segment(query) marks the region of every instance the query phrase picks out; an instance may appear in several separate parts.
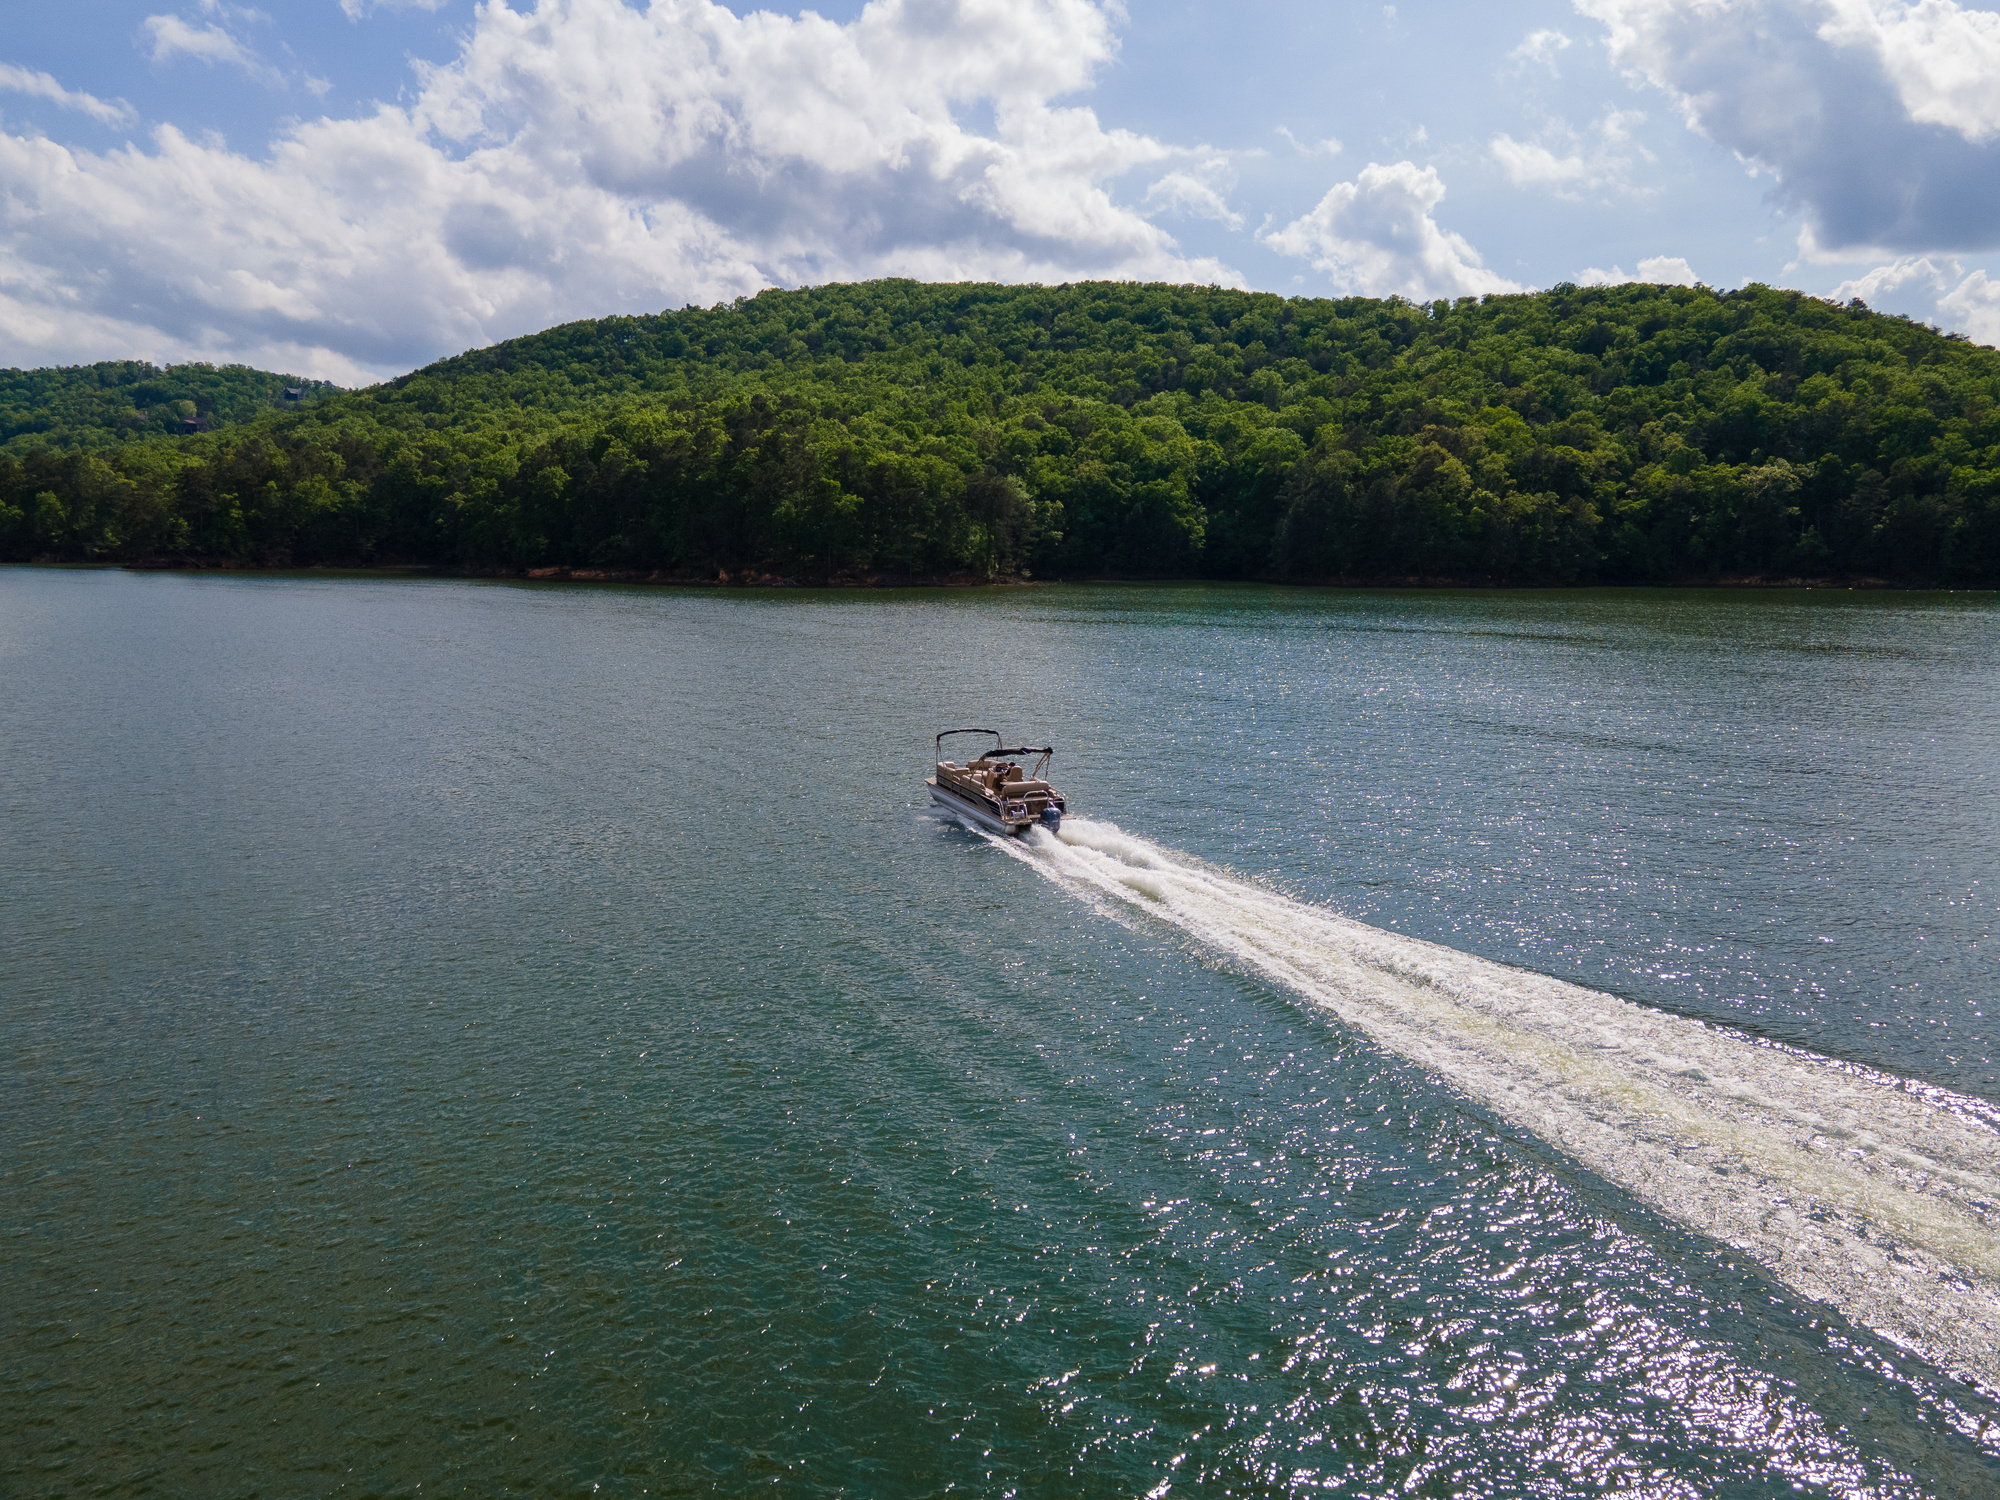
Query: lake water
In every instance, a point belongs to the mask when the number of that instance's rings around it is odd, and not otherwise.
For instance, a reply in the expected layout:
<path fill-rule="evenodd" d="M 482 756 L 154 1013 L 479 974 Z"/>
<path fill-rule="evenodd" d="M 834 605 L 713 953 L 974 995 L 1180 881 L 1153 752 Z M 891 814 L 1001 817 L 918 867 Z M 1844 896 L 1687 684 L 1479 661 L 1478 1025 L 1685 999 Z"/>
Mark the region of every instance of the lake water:
<path fill-rule="evenodd" d="M 1116 586 L 890 593 L 759 592 L 6 569 L 0 573 L 0 1484 L 4 1495 L 740 1495 L 1993 1496 L 2000 1484 L 2000 614 L 1991 593 L 1413 593 Z M 1065 835 L 1003 846 L 933 812 L 921 788 L 937 728 L 982 723 L 1056 743 Z"/>

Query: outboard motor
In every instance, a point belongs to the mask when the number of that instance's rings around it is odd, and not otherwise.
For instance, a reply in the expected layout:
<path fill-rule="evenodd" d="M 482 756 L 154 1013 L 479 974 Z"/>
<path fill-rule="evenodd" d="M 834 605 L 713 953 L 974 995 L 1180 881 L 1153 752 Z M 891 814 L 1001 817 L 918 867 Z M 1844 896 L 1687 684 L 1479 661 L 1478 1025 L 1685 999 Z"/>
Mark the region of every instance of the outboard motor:
<path fill-rule="evenodd" d="M 1059 831 L 1062 815 L 1061 808 L 1051 804 L 1044 808 L 1040 816 L 1040 821 L 1052 834 Z"/>

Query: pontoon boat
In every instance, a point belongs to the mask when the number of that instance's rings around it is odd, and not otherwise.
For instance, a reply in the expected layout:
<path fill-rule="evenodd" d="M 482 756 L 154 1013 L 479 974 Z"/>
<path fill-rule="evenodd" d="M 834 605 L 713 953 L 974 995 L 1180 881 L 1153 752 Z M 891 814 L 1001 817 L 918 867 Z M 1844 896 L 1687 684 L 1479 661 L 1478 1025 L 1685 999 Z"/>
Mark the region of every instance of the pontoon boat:
<path fill-rule="evenodd" d="M 1053 752 L 1052 747 L 1006 746 L 1000 732 L 989 729 L 955 729 L 936 736 L 936 775 L 926 780 L 934 801 L 979 827 L 1006 835 L 1019 835 L 1039 824 L 1053 831 L 1059 827 L 1067 803 L 1043 777 Z M 942 740 L 957 735 L 991 735 L 995 746 L 962 765 L 943 758 Z M 1026 775 L 1009 757 L 1037 755 L 1032 773 Z"/>

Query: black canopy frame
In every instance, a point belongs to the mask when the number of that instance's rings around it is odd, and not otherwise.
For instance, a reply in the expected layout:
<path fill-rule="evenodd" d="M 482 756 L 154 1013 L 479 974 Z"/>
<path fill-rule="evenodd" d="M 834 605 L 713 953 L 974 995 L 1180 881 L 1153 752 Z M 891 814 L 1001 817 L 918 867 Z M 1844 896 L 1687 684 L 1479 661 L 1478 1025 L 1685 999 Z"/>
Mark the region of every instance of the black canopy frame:
<path fill-rule="evenodd" d="M 999 731 L 988 728 L 963 728 L 944 731 L 935 736 L 937 756 L 942 757 L 942 740 L 948 737 L 968 734 L 991 735 L 996 743 L 993 749 L 983 753 L 988 757 L 1026 755 L 1053 756 L 1053 746 L 1034 747 L 1026 746 L 1006 747 Z"/>

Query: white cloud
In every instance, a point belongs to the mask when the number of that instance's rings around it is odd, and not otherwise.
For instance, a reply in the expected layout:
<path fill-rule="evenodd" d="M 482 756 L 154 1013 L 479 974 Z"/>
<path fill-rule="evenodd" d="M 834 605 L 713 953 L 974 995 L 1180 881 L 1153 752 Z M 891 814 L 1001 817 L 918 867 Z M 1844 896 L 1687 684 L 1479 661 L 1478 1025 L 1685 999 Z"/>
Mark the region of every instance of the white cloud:
<path fill-rule="evenodd" d="M 1329 156 L 1339 155 L 1345 148 L 1339 139 L 1330 137 L 1314 142 L 1303 141 L 1287 127 L 1279 125 L 1274 132 L 1284 138 L 1294 149 L 1306 154 L 1321 154 Z"/>
<path fill-rule="evenodd" d="M 1838 284 L 1829 295 L 1838 302 L 1856 298 L 1872 303 L 1893 296 L 1911 286 L 1936 293 L 1935 314 L 1939 322 L 1985 344 L 2000 344 L 2000 282 L 1992 282 L 1983 268 L 1967 274 L 1960 263 L 1950 258 L 1902 257 Z"/>
<path fill-rule="evenodd" d="M 123 100 L 105 101 L 90 94 L 66 90 L 52 75 L 0 62 L 0 90 L 46 99 L 63 108 L 84 113 L 107 125 L 121 124 L 133 119 L 133 111 Z"/>
<path fill-rule="evenodd" d="M 1938 308 L 1950 321 L 1952 325 L 1979 343 L 2000 346 L 2000 282 L 1991 281 L 1982 269 L 1969 274 L 1951 293 L 1939 299 Z"/>
<path fill-rule="evenodd" d="M 1240 230 L 1244 223 L 1242 215 L 1233 211 L 1220 191 L 1192 172 L 1177 171 L 1169 173 L 1149 186 L 1145 198 L 1148 211 L 1177 213 L 1218 222 L 1233 230 Z"/>
<path fill-rule="evenodd" d="M 2000 245 L 2000 143 L 1986 144 L 2000 129 L 2000 16 L 1945 0 L 1572 0 L 1578 11 L 1605 24 L 1612 61 L 1674 97 L 1689 125 L 1778 179 L 1777 195 L 1806 211 L 1808 255 L 1922 253 Z"/>
<path fill-rule="evenodd" d="M 256 55 L 223 26 L 215 24 L 193 24 L 179 15 L 159 14 L 146 18 L 141 29 L 151 38 L 151 60 L 156 64 L 168 62 L 180 57 L 190 57 L 211 65 L 221 63 L 235 66 L 254 76 L 265 77 L 272 72 Z"/>
<path fill-rule="evenodd" d="M 452 0 L 340 0 L 341 11 L 351 20 L 358 21 L 377 11 L 417 10 L 431 12 L 443 9 Z"/>
<path fill-rule="evenodd" d="M 1556 59 L 1559 54 L 1573 45 L 1573 40 L 1559 30 L 1545 28 L 1533 31 L 1507 55 L 1509 60 L 1521 65 L 1533 63 L 1545 66 L 1553 73 L 1558 73 Z"/>
<path fill-rule="evenodd" d="M 1305 258 L 1330 276 L 1339 291 L 1376 296 L 1398 294 L 1415 300 L 1522 290 L 1520 286 L 1485 268 L 1478 253 L 1463 237 L 1440 228 L 1432 214 L 1446 190 L 1435 169 L 1404 161 L 1393 165 L 1369 164 L 1354 182 L 1335 184 L 1313 211 L 1282 229 L 1262 236 L 1263 242 L 1280 253 Z"/>
<path fill-rule="evenodd" d="M 1694 286 L 1700 282 L 1686 258 L 1658 256 L 1639 260 L 1637 274 L 1628 274 L 1615 265 L 1607 271 L 1595 267 L 1587 268 L 1577 276 L 1577 284 L 1587 286 L 1619 285 L 1631 283 Z"/>
<path fill-rule="evenodd" d="M 1978 268 L 1968 273 L 1959 259 L 1948 255 L 1918 256 L 1895 257 L 1838 283 L 1826 294 L 1838 303 L 1857 298 L 1872 305 L 1887 304 L 1921 317 L 1926 292 L 1934 299 L 1929 317 L 1942 327 L 1961 332 L 1983 343 L 2000 344 L 2000 283 L 1989 282 L 1987 271 Z M 1820 254 L 1805 258 L 1826 261 L 1836 257 Z"/>
<path fill-rule="evenodd" d="M 1825 0 L 1833 16 L 1817 30 L 1820 37 L 1833 45 L 1866 48 L 1878 56 L 1912 120 L 1954 129 L 1968 141 L 1981 144 L 2000 132 L 2000 13 L 1964 8 L 1950 0 L 1918 0 L 1914 5 L 1893 0 Z"/>
<path fill-rule="evenodd" d="M 1638 264 L 1638 280 L 1645 283 L 1678 285 L 1692 287 L 1700 282 L 1686 258 L 1658 256 L 1641 259 Z"/>
<path fill-rule="evenodd" d="M 1504 133 L 1489 142 L 1489 152 L 1516 186 L 1548 188 L 1565 197 L 1576 197 L 1580 191 L 1611 187 L 1642 193 L 1635 174 L 1636 158 L 1651 162 L 1652 154 L 1632 140 L 1632 127 L 1645 121 L 1641 111 L 1611 111 L 1597 120 L 1583 136 L 1558 121 L 1551 124 L 1537 141 L 1521 142 Z"/>
<path fill-rule="evenodd" d="M 1840 283 L 1831 294 L 1834 299 L 1842 302 L 1858 297 L 1865 301 L 1872 301 L 1913 281 L 1927 281 L 1937 292 L 1944 292 L 1962 271 L 1955 262 L 1947 262 L 1947 267 L 1941 267 L 1928 257 L 1904 257 L 1891 263 L 1875 267 L 1861 276 Z"/>
<path fill-rule="evenodd" d="M 0 134 L 0 293 L 13 302 L 0 319 L 0 363 L 78 358 L 81 346 L 273 362 L 275 350 L 299 373 L 396 372 L 439 355 L 579 317 L 723 299 L 765 287 L 896 274 L 930 279 L 1067 280 L 1093 276 L 1241 283 L 1221 262 L 1183 257 L 1170 234 L 1113 196 L 1112 183 L 1135 169 L 1188 157 L 1144 136 L 1102 127 L 1090 109 L 1053 102 L 1084 89 L 1116 50 L 1113 7 L 1090 0 L 874 0 L 852 24 L 758 12 L 740 16 L 706 0 L 658 0 L 644 12 L 618 0 L 542 0 L 532 12 L 485 4 L 451 64 L 421 68 L 415 98 L 356 119 L 319 119 L 288 127 L 261 161 L 162 126 L 147 146 L 96 154 L 40 138 Z M 990 129 L 962 123 L 990 111 Z"/>

